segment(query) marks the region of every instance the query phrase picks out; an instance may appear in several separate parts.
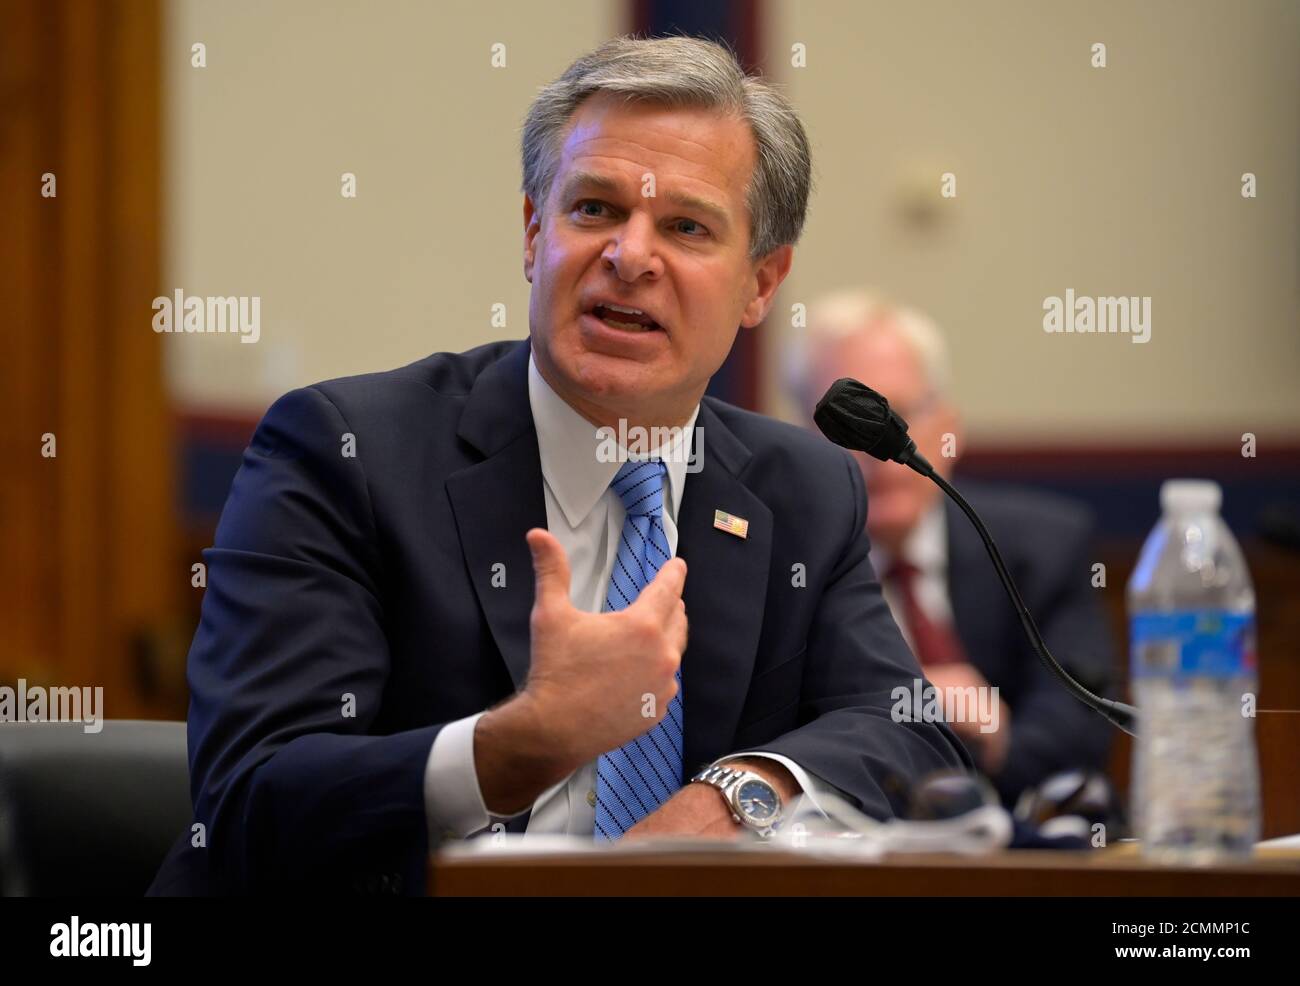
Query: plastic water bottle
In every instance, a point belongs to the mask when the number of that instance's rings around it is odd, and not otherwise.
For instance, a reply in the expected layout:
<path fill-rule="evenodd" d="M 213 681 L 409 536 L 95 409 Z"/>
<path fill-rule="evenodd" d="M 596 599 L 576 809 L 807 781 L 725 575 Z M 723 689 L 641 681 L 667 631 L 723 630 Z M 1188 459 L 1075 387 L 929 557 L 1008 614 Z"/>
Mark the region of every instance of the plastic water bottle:
<path fill-rule="evenodd" d="M 1143 854 L 1159 859 L 1195 863 L 1250 854 L 1259 832 L 1259 787 L 1253 723 L 1256 681 L 1254 591 L 1240 548 L 1220 516 L 1221 490 L 1215 482 L 1173 479 L 1163 484 L 1160 495 L 1163 516 L 1146 540 L 1126 592 L 1130 618 L 1131 680 L 1141 719 L 1133 750 L 1131 803 Z"/>

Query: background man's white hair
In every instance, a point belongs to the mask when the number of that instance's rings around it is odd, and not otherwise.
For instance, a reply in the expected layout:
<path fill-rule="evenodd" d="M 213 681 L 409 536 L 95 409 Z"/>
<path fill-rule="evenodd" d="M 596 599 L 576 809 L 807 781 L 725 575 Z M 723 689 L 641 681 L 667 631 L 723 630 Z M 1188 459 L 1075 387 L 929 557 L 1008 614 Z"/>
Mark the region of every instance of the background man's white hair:
<path fill-rule="evenodd" d="M 934 321 L 919 310 L 896 303 L 876 291 L 863 288 L 849 288 L 823 295 L 809 306 L 806 329 L 795 331 L 786 366 L 786 387 L 808 417 L 822 394 L 815 391 L 814 375 L 826 362 L 828 350 L 841 339 L 860 333 L 895 332 L 917 356 L 931 393 L 938 397 L 946 397 L 951 380 L 949 352 L 944 336 Z M 851 375 L 847 370 L 837 375 Z M 861 381 L 870 386 L 870 379 Z"/>

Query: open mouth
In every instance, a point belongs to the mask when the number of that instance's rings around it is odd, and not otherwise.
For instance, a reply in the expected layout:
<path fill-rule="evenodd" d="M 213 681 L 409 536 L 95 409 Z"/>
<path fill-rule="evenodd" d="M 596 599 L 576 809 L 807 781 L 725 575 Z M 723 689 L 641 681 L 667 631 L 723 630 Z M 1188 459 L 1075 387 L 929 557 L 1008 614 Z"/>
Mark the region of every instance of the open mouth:
<path fill-rule="evenodd" d="M 612 328 L 624 331 L 637 333 L 655 331 L 663 331 L 663 327 L 645 312 L 639 309 L 611 304 L 597 304 L 590 310 L 593 316 Z"/>

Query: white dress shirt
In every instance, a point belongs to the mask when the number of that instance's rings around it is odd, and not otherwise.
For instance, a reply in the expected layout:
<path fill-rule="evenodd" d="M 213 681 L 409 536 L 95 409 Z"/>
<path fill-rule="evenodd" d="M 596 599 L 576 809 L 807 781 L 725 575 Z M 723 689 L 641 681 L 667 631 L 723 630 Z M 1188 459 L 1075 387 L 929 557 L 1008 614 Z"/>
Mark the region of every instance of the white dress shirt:
<path fill-rule="evenodd" d="M 917 569 L 913 589 L 919 609 L 932 623 L 953 625 L 953 616 L 948 586 L 947 523 L 944 505 L 941 500 L 927 511 L 904 540 L 899 555 Z M 906 624 L 905 611 L 894 581 L 885 578 L 894 559 L 885 548 L 873 546 L 870 553 L 871 562 L 882 584 L 883 594 L 900 629 L 914 654 L 915 648 L 910 629 Z"/>
<path fill-rule="evenodd" d="M 548 528 L 565 550 L 571 571 L 571 600 L 576 609 L 596 613 L 602 610 L 625 519 L 625 508 L 610 486 L 622 462 L 599 460 L 597 428 L 559 397 L 540 374 L 530 354 L 528 385 L 530 405 L 537 433 Z M 434 741 L 426 767 L 424 789 L 427 820 L 432 837 L 465 838 L 514 817 L 489 814 L 483 801 L 473 758 L 473 736 L 479 713 L 443 726 Z M 592 760 L 544 792 L 534 802 L 526 833 L 594 835 L 597 760 Z M 662 454 L 668 467 L 662 521 L 672 556 L 676 554 L 678 534 L 676 521 L 688 474 L 687 469 L 699 408 L 697 404 L 684 429 L 685 448 Z M 742 757 L 768 757 L 786 766 L 818 811 L 817 790 L 837 790 L 780 754 L 751 751 L 720 758 L 719 763 Z"/>

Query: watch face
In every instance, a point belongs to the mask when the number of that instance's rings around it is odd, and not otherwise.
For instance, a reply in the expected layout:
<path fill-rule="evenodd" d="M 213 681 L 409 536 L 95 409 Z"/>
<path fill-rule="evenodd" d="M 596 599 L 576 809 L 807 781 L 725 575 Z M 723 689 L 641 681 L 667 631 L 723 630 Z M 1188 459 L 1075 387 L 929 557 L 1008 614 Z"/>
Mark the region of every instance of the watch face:
<path fill-rule="evenodd" d="M 736 800 L 741 809 L 750 819 L 765 820 L 773 817 L 778 812 L 778 795 L 766 782 L 755 780 L 748 780 L 740 787 L 736 794 Z"/>

